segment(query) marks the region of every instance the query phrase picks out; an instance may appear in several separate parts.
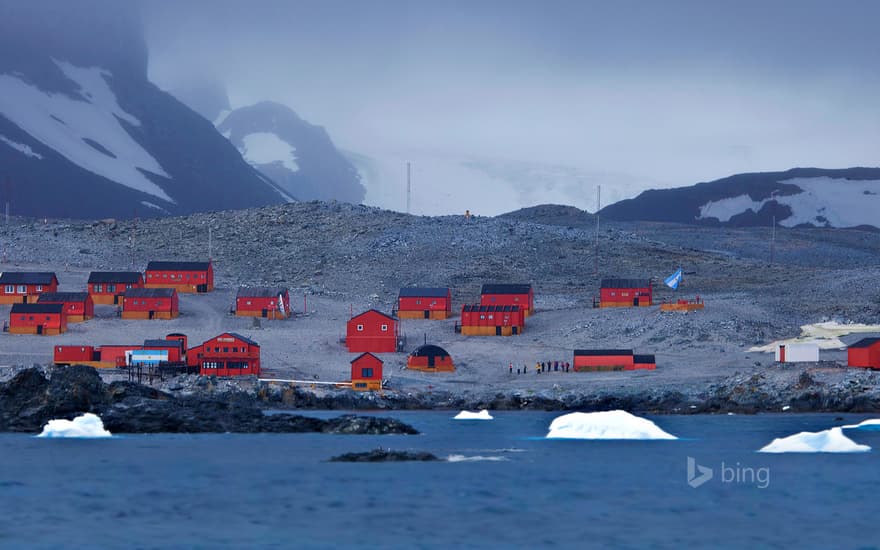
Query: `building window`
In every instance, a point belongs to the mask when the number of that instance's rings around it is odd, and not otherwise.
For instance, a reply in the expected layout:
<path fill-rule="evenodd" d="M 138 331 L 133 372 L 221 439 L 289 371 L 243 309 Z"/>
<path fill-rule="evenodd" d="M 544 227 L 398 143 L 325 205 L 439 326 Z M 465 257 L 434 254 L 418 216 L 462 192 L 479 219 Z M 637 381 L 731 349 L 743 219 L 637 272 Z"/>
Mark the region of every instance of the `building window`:
<path fill-rule="evenodd" d="M 107 292 L 115 292 L 116 288 L 116 285 L 114 284 L 108 284 L 107 287 Z"/>
<path fill-rule="evenodd" d="M 382 324 L 380 328 L 381 331 L 386 332 L 388 329 L 388 325 L 386 324 Z"/>
<path fill-rule="evenodd" d="M 362 324 L 358 324 L 356 328 L 358 332 L 359 331 L 363 331 L 364 329 L 364 325 Z"/>
<path fill-rule="evenodd" d="M 132 287 L 132 285 L 130 284 L 126 284 L 125 287 L 127 289 L 131 289 Z"/>
<path fill-rule="evenodd" d="M 481 313 L 480 318 L 481 320 L 485 320 L 486 319 L 485 315 L 482 315 Z"/>
<path fill-rule="evenodd" d="M 229 348 L 228 347 L 224 347 L 223 350 L 224 353 L 228 353 L 229 352 Z"/>
<path fill-rule="evenodd" d="M 22 294 L 26 293 L 26 285 L 18 285 L 17 290 L 18 294 Z"/>
<path fill-rule="evenodd" d="M 14 285 L 5 285 L 5 290 L 4 288 L 5 293 L 10 294 L 14 293 Z"/>
<path fill-rule="evenodd" d="M 494 318 L 494 315 L 490 314 L 489 316 L 488 314 L 488 319 L 491 320 Z"/>
<path fill-rule="evenodd" d="M 358 382 L 354 384 L 356 388 L 367 388 L 367 383 L 363 382 Z"/>
<path fill-rule="evenodd" d="M 34 320 L 34 316 L 29 316 L 28 320 L 32 321 Z"/>
<path fill-rule="evenodd" d="M 103 292 L 103 286 L 100 284 L 94 284 L 93 286 L 93 290 L 95 293 L 99 293 Z"/>
<path fill-rule="evenodd" d="M 246 300 L 246 305 L 252 305 L 252 301 L 248 300 L 247 302 Z"/>
<path fill-rule="evenodd" d="M 373 368 L 362 368 L 361 371 L 361 376 L 364 378 L 369 378 L 373 377 Z"/>
<path fill-rule="evenodd" d="M 612 297 L 617 295 L 616 294 L 614 291 L 613 291 L 611 291 L 610 294 Z"/>
<path fill-rule="evenodd" d="M 168 278 L 168 275 L 167 274 L 163 274 L 163 278 Z"/>
<path fill-rule="evenodd" d="M 51 317 L 47 315 L 45 318 L 46 321 L 50 321 L 51 319 Z"/>
<path fill-rule="evenodd" d="M 421 305 L 422 302 L 421 299 L 417 299 L 416 302 L 417 305 Z"/>
<path fill-rule="evenodd" d="M 43 285 L 36 285 L 36 292 L 42 292 L 43 290 Z"/>

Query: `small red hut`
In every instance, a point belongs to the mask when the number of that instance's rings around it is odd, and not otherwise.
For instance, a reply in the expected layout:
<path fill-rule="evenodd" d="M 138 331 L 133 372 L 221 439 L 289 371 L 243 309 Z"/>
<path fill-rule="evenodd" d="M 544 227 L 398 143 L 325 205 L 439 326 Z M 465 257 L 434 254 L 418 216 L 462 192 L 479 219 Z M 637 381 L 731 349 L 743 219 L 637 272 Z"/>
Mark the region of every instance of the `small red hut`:
<path fill-rule="evenodd" d="M 578 349 L 573 352 L 572 367 L 574 371 L 584 372 L 591 371 L 649 370 L 656 369 L 656 361 L 654 355 L 634 355 L 633 350 L 611 349 Z"/>
<path fill-rule="evenodd" d="M 178 294 L 174 288 L 133 288 L 126 291 L 123 297 L 122 319 L 169 319 L 176 318 L 179 314 Z"/>
<path fill-rule="evenodd" d="M 203 293 L 212 291 L 214 287 L 213 274 L 213 267 L 210 261 L 203 262 L 197 261 L 150 261 L 147 267 L 144 280 L 146 288 L 172 288 L 185 293 Z"/>
<path fill-rule="evenodd" d="M 649 279 L 625 279 L 609 278 L 607 279 L 602 279 L 600 285 L 600 296 L 599 307 L 640 307 L 652 305 L 652 285 Z"/>
<path fill-rule="evenodd" d="M 201 346 L 190 348 L 187 352 L 187 365 L 198 367 L 200 375 L 213 376 L 238 376 L 257 375 L 261 374 L 260 357 L 260 347 L 258 343 L 237 333 L 227 332 L 205 341 Z"/>
<path fill-rule="evenodd" d="M 8 271 L 0 273 L 0 304 L 29 303 L 36 302 L 36 296 L 44 292 L 56 292 L 58 288 L 58 280 L 55 274 L 51 272 L 13 272 Z"/>
<path fill-rule="evenodd" d="M 864 338 L 853 344 L 848 347 L 848 366 L 876 369 L 880 369 L 880 338 L 874 337 Z"/>
<path fill-rule="evenodd" d="M 47 304 L 27 303 L 17 303 L 12 305 L 9 320 L 9 332 L 17 334 L 57 335 L 67 331 L 67 321 L 63 304 L 57 303 Z"/>
<path fill-rule="evenodd" d="M 409 354 L 407 358 L 407 369 L 424 371 L 429 372 L 453 372 L 455 368 L 452 358 L 447 351 L 440 347 L 435 345 L 426 344 L 421 346 Z"/>
<path fill-rule="evenodd" d="M 487 306 L 519 306 L 523 312 L 524 317 L 527 317 L 534 313 L 534 293 L 531 284 L 483 284 L 481 291 L 480 305 Z"/>
<path fill-rule="evenodd" d="M 451 316 L 452 299 L 450 289 L 437 287 L 404 287 L 399 290 L 397 317 L 411 319 L 445 319 Z"/>
<path fill-rule="evenodd" d="M 371 352 L 375 353 L 386 352 L 396 352 L 399 333 L 398 319 L 373 309 L 370 309 L 350 319 L 347 323 L 346 344 L 349 352 Z"/>
<path fill-rule="evenodd" d="M 522 334 L 525 326 L 523 311 L 520 306 L 512 305 L 497 306 L 466 304 L 462 306 L 461 319 L 461 335 L 483 335 L 506 336 Z"/>
<path fill-rule="evenodd" d="M 235 316 L 260 317 L 270 319 L 285 319 L 291 315 L 290 300 L 288 289 L 281 287 L 258 287 L 252 288 L 240 287 L 236 296 Z"/>
<path fill-rule="evenodd" d="M 75 323 L 85 321 L 94 318 L 94 304 L 88 292 L 44 292 L 38 296 L 37 303 L 58 303 L 63 304 L 68 323 Z"/>
<path fill-rule="evenodd" d="M 352 388 L 357 391 L 380 390 L 382 387 L 382 379 L 383 361 L 372 353 L 366 352 L 360 355 L 351 361 L 351 374 Z"/>
<path fill-rule="evenodd" d="M 91 272 L 88 279 L 88 291 L 92 298 L 93 304 L 106 305 L 114 305 L 119 304 L 125 291 L 134 288 L 140 288 L 144 287 L 144 283 L 142 274 L 138 272 L 112 272 L 104 271 L 102 272 Z"/>

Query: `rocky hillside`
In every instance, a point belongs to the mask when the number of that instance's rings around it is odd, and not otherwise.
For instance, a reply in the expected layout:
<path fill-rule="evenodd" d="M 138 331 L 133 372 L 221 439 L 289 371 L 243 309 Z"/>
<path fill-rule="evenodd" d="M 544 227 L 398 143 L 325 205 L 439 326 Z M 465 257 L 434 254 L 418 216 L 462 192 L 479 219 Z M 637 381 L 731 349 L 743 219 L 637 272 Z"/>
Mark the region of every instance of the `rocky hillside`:
<path fill-rule="evenodd" d="M 244 161 L 238 151 L 203 118 L 150 82 L 147 77 L 147 52 L 135 3 L 88 0 L 81 2 L 4 2 L 0 29 L 0 199 L 11 203 L 12 213 L 36 217 L 122 218 L 188 214 L 193 212 L 277 204 L 289 200 L 283 191 Z"/>
<path fill-rule="evenodd" d="M 681 188 L 645 191 L 635 198 L 618 202 L 602 209 L 600 216 L 622 221 L 657 221 L 719 226 L 770 226 L 775 216 L 776 224 L 785 227 L 880 228 L 880 219 L 876 214 L 880 206 L 880 168 L 819 169 L 815 168 L 796 168 L 787 171 L 743 174 Z"/>

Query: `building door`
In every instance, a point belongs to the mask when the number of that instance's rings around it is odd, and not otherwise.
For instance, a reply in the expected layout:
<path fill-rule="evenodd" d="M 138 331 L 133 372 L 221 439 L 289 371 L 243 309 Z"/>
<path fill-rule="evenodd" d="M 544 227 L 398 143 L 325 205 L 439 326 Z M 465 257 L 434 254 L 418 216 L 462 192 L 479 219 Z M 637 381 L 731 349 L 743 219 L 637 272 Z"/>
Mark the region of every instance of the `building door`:
<path fill-rule="evenodd" d="M 149 311 L 148 313 L 148 317 L 150 320 L 154 319 L 155 313 L 155 311 Z"/>
<path fill-rule="evenodd" d="M 205 293 L 208 291 L 207 286 L 207 284 L 199 284 L 201 285 L 197 285 L 197 292 L 200 293 Z"/>
<path fill-rule="evenodd" d="M 23 296 L 22 297 L 22 302 L 20 303 L 28 303 L 27 295 Z"/>
<path fill-rule="evenodd" d="M 263 318 L 267 318 L 268 316 L 268 310 L 266 309 L 262 309 L 261 314 L 261 315 Z"/>
<path fill-rule="evenodd" d="M 431 355 L 428 358 L 428 367 L 430 368 L 434 368 L 435 366 L 435 356 Z"/>
<path fill-rule="evenodd" d="M 36 334 L 38 335 L 42 335 L 43 333 L 43 325 L 37 325 L 36 328 Z"/>
<path fill-rule="evenodd" d="M 424 319 L 429 319 L 430 317 L 430 312 L 429 310 L 425 310 L 424 313 Z"/>
<path fill-rule="evenodd" d="M 496 336 L 501 336 L 502 334 L 502 327 L 500 326 L 496 326 Z"/>
<path fill-rule="evenodd" d="M 635 297 L 633 301 L 633 306 L 638 307 L 639 305 L 639 298 L 637 297 Z"/>
<path fill-rule="evenodd" d="M 114 305 L 118 305 L 120 296 L 118 295 L 114 295 L 113 303 Z"/>
<path fill-rule="evenodd" d="M 786 350 L 785 345 L 780 345 L 779 348 L 779 362 L 783 362 L 782 363 L 786 362 L 786 356 L 785 352 Z"/>
<path fill-rule="evenodd" d="M 513 326 L 512 329 L 512 333 L 513 335 L 517 335 L 518 333 L 518 328 L 517 326 Z"/>

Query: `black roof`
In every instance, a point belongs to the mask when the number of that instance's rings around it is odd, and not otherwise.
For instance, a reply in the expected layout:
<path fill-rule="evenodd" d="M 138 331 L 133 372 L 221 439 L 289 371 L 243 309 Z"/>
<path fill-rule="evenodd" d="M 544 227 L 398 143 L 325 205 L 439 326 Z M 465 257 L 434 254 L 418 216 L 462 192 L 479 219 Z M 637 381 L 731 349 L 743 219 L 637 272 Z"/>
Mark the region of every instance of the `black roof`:
<path fill-rule="evenodd" d="M 356 315 L 350 319 L 350 320 L 364 315 L 370 312 L 375 312 L 391 320 L 397 320 L 396 318 L 392 316 L 375 309 L 371 308 Z"/>
<path fill-rule="evenodd" d="M 44 303 L 27 304 L 21 303 L 16 303 L 12 305 L 11 313 L 63 313 L 63 304 L 57 303 L 48 304 Z"/>
<path fill-rule="evenodd" d="M 612 278 L 605 278 L 607 279 L 602 279 L 600 284 L 601 288 L 651 288 L 651 283 L 649 279 L 634 279 Z"/>
<path fill-rule="evenodd" d="M 864 338 L 848 346 L 848 348 L 861 348 L 870 347 L 880 342 L 880 337 L 867 337 L 869 338 Z"/>
<path fill-rule="evenodd" d="M 465 312 L 515 312 L 520 310 L 520 305 L 491 305 L 469 304 L 464 304 L 462 311 Z"/>
<path fill-rule="evenodd" d="M 148 263 L 147 271 L 206 271 L 211 262 L 209 261 L 152 261 Z"/>
<path fill-rule="evenodd" d="M 175 294 L 176 290 L 172 288 L 132 288 L 130 289 L 126 289 L 124 293 L 124 297 L 134 297 L 138 298 L 157 297 L 170 297 Z"/>
<path fill-rule="evenodd" d="M 365 356 L 371 356 L 376 359 L 381 363 L 384 363 L 381 358 L 380 358 L 372 353 L 368 352 L 364 352 L 359 355 L 349 362 L 353 363 Z"/>
<path fill-rule="evenodd" d="M 633 355 L 633 350 L 617 349 L 574 349 L 574 356 L 620 356 Z"/>
<path fill-rule="evenodd" d="M 531 284 L 482 284 L 481 294 L 528 294 L 532 288 Z"/>
<path fill-rule="evenodd" d="M 90 273 L 87 283 L 121 283 L 128 284 L 140 282 L 142 279 L 142 275 L 140 272 L 122 271 L 94 271 Z"/>
<path fill-rule="evenodd" d="M 49 292 L 47 293 L 41 293 L 38 298 L 38 303 L 69 302 L 84 302 L 90 295 L 86 292 Z"/>
<path fill-rule="evenodd" d="M 275 297 L 288 292 L 288 289 L 283 287 L 240 287 L 237 293 L 237 297 Z"/>
<path fill-rule="evenodd" d="M 400 289 L 399 297 L 446 297 L 449 293 L 449 287 L 404 287 Z"/>
<path fill-rule="evenodd" d="M 417 349 L 410 353 L 410 356 L 421 357 L 448 357 L 449 355 L 447 351 L 440 347 L 435 345 L 426 344 L 419 347 Z"/>
<path fill-rule="evenodd" d="M 228 333 L 224 333 L 230 335 L 234 337 L 251 345 L 253 345 L 259 347 L 259 344 L 255 341 L 240 334 L 238 333 L 230 332 Z"/>
<path fill-rule="evenodd" d="M 656 363 L 654 355 L 634 355 L 634 363 L 639 364 L 652 364 Z"/>
<path fill-rule="evenodd" d="M 144 341 L 144 347 L 169 348 L 178 348 L 182 347 L 182 341 L 178 340 L 151 339 L 150 339 Z"/>
<path fill-rule="evenodd" d="M 7 271 L 0 273 L 0 284 L 37 284 L 48 285 L 58 280 L 54 272 L 11 272 Z"/>

